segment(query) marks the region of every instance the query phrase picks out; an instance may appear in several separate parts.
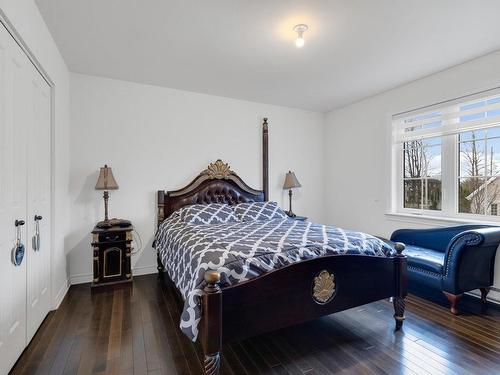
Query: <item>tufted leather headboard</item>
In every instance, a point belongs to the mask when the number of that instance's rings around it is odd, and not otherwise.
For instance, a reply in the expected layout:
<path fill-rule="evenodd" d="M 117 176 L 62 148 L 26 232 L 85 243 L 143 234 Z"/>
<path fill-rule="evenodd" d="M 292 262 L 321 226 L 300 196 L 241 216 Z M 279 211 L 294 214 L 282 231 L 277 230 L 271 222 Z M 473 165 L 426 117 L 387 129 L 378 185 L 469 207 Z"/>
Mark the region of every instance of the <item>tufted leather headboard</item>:
<path fill-rule="evenodd" d="M 196 204 L 223 203 L 234 205 L 240 203 L 248 202 L 265 201 L 265 196 L 264 191 L 256 190 L 248 186 L 235 172 L 231 171 L 229 165 L 218 158 L 216 162 L 212 163 L 189 184 L 184 188 L 173 191 L 158 191 L 158 213 L 157 224 L 159 225 L 171 214 L 175 211 L 187 205 Z"/>
<path fill-rule="evenodd" d="M 219 159 L 216 162 L 212 163 L 184 188 L 173 191 L 158 191 L 157 202 L 158 202 L 157 221 L 158 226 L 169 216 L 175 211 L 187 205 L 195 204 L 222 203 L 226 203 L 230 205 L 246 202 L 268 201 L 269 184 L 268 125 L 267 118 L 264 118 L 262 125 L 262 154 L 263 190 L 255 190 L 250 187 L 235 173 L 231 171 L 228 164 Z"/>

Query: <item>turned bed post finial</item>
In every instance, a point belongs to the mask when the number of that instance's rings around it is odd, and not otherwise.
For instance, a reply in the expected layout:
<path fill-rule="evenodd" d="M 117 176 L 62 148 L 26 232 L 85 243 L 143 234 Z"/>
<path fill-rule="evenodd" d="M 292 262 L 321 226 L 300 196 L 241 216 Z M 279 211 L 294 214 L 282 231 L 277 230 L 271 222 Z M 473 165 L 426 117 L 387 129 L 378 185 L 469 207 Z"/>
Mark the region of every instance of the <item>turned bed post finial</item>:
<path fill-rule="evenodd" d="M 397 281 L 396 294 L 393 299 L 394 312 L 394 318 L 396 322 L 396 330 L 401 330 L 405 317 L 404 313 L 405 311 L 405 302 L 406 292 L 407 274 L 406 257 L 402 254 L 405 249 L 405 244 L 397 241 L 394 245 L 396 252 L 396 257 L 398 261 L 397 268 L 398 272 L 397 277 L 398 277 Z"/>
<path fill-rule="evenodd" d="M 221 276 L 219 272 L 211 270 L 205 272 L 204 277 L 206 284 L 204 291 L 203 307 L 205 310 L 205 315 L 206 319 L 204 328 L 204 335 L 202 343 L 204 351 L 204 375 L 218 375 L 220 370 L 221 333 L 222 323 L 221 289 L 219 285 Z"/>
<path fill-rule="evenodd" d="M 399 256 L 400 257 L 404 255 L 402 253 L 405 249 L 405 244 L 400 242 L 396 242 L 394 246 L 395 249 L 397 253 L 398 254 L 395 256 Z"/>
<path fill-rule="evenodd" d="M 204 291 L 210 294 L 211 293 L 215 293 L 221 290 L 219 285 L 220 279 L 220 273 L 216 271 L 206 271 L 204 275 L 204 278 L 207 284 L 205 287 Z"/>
<path fill-rule="evenodd" d="M 264 200 L 267 201 L 269 200 L 269 150 L 268 141 L 269 137 L 268 124 L 268 118 L 264 118 L 263 121 L 263 178 L 263 182 Z"/>

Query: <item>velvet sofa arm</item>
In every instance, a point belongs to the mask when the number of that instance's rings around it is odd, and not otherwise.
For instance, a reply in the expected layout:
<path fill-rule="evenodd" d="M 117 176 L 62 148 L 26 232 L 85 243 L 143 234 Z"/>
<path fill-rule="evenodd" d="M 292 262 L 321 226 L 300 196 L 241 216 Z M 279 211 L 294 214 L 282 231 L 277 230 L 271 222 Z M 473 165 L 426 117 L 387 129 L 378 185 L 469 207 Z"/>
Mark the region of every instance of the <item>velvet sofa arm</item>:
<path fill-rule="evenodd" d="M 459 234 L 469 230 L 475 230 L 489 227 L 485 225 L 460 225 L 462 226 L 426 229 L 402 229 L 394 231 L 391 236 L 391 241 L 396 242 L 401 242 L 407 245 L 412 245 L 443 252 L 447 251 L 452 240 Z"/>

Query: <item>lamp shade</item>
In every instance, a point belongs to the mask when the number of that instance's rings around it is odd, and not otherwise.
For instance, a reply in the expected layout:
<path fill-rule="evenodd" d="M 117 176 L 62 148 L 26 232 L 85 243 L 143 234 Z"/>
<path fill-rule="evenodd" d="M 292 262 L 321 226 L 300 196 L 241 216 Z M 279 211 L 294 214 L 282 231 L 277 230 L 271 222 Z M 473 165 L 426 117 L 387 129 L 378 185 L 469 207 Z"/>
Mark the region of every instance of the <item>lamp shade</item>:
<path fill-rule="evenodd" d="M 301 187 L 301 185 L 296 177 L 294 172 L 290 171 L 286 174 L 286 175 L 283 187 L 283 189 L 289 189 Z"/>
<path fill-rule="evenodd" d="M 111 168 L 106 165 L 105 166 L 100 168 L 100 172 L 95 188 L 97 190 L 115 190 L 119 188 L 119 187 L 113 175 L 112 170 Z"/>

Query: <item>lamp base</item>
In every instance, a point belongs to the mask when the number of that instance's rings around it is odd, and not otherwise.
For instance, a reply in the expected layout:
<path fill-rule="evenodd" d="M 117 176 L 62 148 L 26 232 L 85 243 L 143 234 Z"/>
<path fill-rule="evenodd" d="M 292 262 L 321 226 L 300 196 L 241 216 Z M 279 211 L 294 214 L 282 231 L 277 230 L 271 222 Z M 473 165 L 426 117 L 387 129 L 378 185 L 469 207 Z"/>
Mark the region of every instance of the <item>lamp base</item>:
<path fill-rule="evenodd" d="M 97 227 L 102 229 L 107 228 L 109 228 L 113 226 L 111 225 L 109 220 L 103 220 L 105 221 L 101 221 L 96 224 L 96 228 Z"/>
<path fill-rule="evenodd" d="M 288 216 L 293 218 L 293 217 L 297 216 L 293 213 L 292 208 L 292 189 L 289 189 L 289 210 L 286 212 Z"/>

